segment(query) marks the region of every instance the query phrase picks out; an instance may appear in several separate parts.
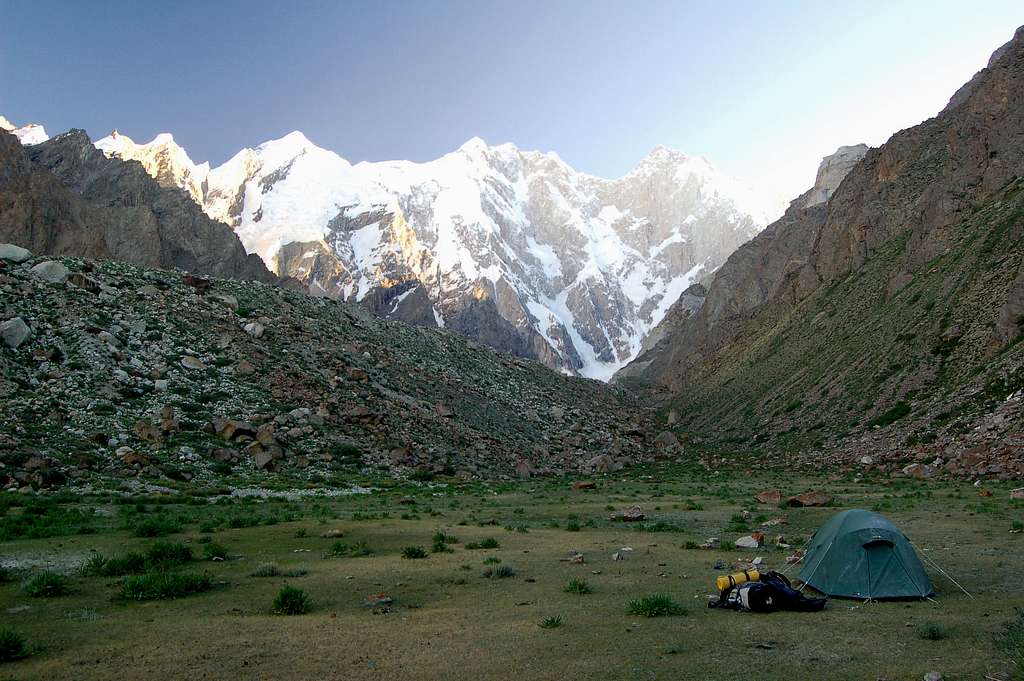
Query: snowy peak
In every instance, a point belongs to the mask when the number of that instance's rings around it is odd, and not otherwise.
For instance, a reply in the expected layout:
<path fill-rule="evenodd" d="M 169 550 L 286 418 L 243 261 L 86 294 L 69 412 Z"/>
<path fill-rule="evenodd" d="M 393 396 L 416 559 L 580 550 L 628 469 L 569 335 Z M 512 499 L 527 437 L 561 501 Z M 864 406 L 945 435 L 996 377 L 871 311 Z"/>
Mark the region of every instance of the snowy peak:
<path fill-rule="evenodd" d="M 50 139 L 42 125 L 29 124 L 22 127 L 18 127 L 2 116 L 0 116 L 0 129 L 11 133 L 25 146 L 39 144 Z"/>
<path fill-rule="evenodd" d="M 179 187 L 187 191 L 197 203 L 202 204 L 205 191 L 204 184 L 209 171 L 209 164 L 195 164 L 184 149 L 177 144 L 170 133 L 159 133 L 151 142 L 144 144 L 137 144 L 128 136 L 114 130 L 111 134 L 95 142 L 95 146 L 109 157 L 115 157 L 127 161 L 133 160 L 141 163 L 148 173 L 162 185 Z"/>
<path fill-rule="evenodd" d="M 248 252 L 257 254 L 275 273 L 305 282 L 312 294 L 360 302 L 382 316 L 449 329 L 519 356 L 532 357 L 561 370 L 604 380 L 638 354 L 646 337 L 681 294 L 699 278 L 715 270 L 733 250 L 763 229 L 772 207 L 704 159 L 658 146 L 626 176 L 608 180 L 577 171 L 552 152 L 524 151 L 509 143 L 492 146 L 475 136 L 454 151 L 424 164 L 402 161 L 351 163 L 297 131 L 241 151 L 217 168 L 195 163 L 167 132 L 142 145 L 117 131 L 95 143 L 106 155 L 138 162 L 162 184 L 185 189 L 209 216 L 233 227 Z"/>

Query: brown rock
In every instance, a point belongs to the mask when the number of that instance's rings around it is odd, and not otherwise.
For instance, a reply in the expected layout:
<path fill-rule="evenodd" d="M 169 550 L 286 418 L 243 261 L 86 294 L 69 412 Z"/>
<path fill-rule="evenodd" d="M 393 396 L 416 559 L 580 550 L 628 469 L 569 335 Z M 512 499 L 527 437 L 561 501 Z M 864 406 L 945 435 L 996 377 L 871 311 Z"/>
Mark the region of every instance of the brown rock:
<path fill-rule="evenodd" d="M 134 425 L 133 431 L 137 437 L 149 443 L 159 445 L 162 439 L 160 430 L 147 421 L 139 420 Z"/>
<path fill-rule="evenodd" d="M 268 446 L 276 443 L 275 434 L 275 424 L 271 422 L 260 427 L 255 436 L 256 441 L 263 445 Z"/>
<path fill-rule="evenodd" d="M 1019 488 L 1011 490 L 1010 495 L 1010 500 L 1024 500 L 1024 488 Z"/>
<path fill-rule="evenodd" d="M 350 380 L 358 382 L 366 382 L 369 378 L 368 372 L 358 367 L 350 367 L 346 367 L 346 374 Z"/>
<path fill-rule="evenodd" d="M 143 454 L 133 451 L 129 451 L 122 455 L 122 461 L 125 465 L 134 466 L 147 466 L 150 464 L 150 460 Z"/>
<path fill-rule="evenodd" d="M 254 465 L 259 469 L 267 470 L 271 468 L 273 464 L 274 458 L 271 453 L 265 450 L 261 450 L 253 456 Z"/>
<path fill-rule="evenodd" d="M 909 477 L 913 477 L 919 479 L 925 479 L 933 477 L 938 472 L 936 467 L 931 465 L 918 463 L 914 463 L 907 466 L 902 469 L 902 474 Z"/>
<path fill-rule="evenodd" d="M 235 369 L 235 373 L 242 375 L 250 375 L 255 374 L 256 370 L 254 365 L 247 361 L 243 360 L 236 365 Z"/>
<path fill-rule="evenodd" d="M 580 480 L 576 481 L 571 484 L 572 489 L 580 490 L 585 489 L 596 489 L 596 482 L 588 480 Z"/>
<path fill-rule="evenodd" d="M 324 531 L 321 535 L 322 538 L 341 538 L 345 536 L 344 530 L 339 529 L 335 528 Z"/>
<path fill-rule="evenodd" d="M 833 497 L 822 491 L 810 491 L 802 494 L 793 496 L 788 499 L 788 505 L 796 507 L 806 507 L 827 506 L 833 502 Z"/>
<path fill-rule="evenodd" d="M 517 476 L 521 478 L 529 478 L 534 475 L 535 471 L 531 463 L 527 460 L 523 459 L 519 459 L 516 463 L 515 467 Z"/>
<path fill-rule="evenodd" d="M 777 489 L 770 489 L 762 492 L 754 496 L 755 500 L 762 504 L 774 505 L 777 506 L 781 501 L 781 492 Z"/>
<path fill-rule="evenodd" d="M 212 282 L 210 280 L 186 273 L 182 275 L 182 281 L 186 284 L 193 287 L 200 292 L 203 292 L 207 290 L 212 286 Z"/>

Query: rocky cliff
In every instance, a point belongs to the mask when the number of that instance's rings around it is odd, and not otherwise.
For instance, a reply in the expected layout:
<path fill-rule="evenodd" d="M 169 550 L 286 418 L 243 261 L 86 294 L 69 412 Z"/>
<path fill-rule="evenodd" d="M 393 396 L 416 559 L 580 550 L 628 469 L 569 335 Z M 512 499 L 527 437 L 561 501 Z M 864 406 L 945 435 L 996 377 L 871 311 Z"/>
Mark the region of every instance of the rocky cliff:
<path fill-rule="evenodd" d="M 668 319 L 671 329 L 659 346 L 621 374 L 619 379 L 660 388 L 675 396 L 672 407 L 688 427 L 726 442 L 772 442 L 788 448 L 834 448 L 853 441 L 852 450 L 879 451 L 892 456 L 918 455 L 956 461 L 969 449 L 1014 441 L 1012 419 L 1024 381 L 1021 370 L 1024 293 L 1021 240 L 1024 222 L 1024 33 L 1020 31 L 936 118 L 900 132 L 858 161 L 824 203 L 795 201 L 783 217 L 738 250 L 719 269 L 698 312 Z"/>
<path fill-rule="evenodd" d="M 277 280 L 256 256 L 247 255 L 237 236 L 228 227 L 207 217 L 182 189 L 163 187 L 147 174 L 140 164 L 109 158 L 96 148 L 82 130 L 73 131 L 24 148 L 16 136 L 0 130 L 0 242 L 14 243 L 38 253 L 121 260 L 154 267 L 176 267 L 202 274 L 268 281 Z"/>

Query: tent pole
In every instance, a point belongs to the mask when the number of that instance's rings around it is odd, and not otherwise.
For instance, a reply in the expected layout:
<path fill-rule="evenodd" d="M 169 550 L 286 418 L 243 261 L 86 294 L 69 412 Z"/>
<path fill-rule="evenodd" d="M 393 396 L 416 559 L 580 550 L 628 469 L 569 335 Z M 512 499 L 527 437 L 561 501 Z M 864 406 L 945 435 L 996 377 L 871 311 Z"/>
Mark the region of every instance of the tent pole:
<path fill-rule="evenodd" d="M 796 590 L 799 592 L 809 583 L 809 581 L 820 566 L 824 559 L 827 555 L 831 548 L 834 543 L 835 539 L 833 538 L 824 553 L 818 561 L 811 573 L 806 580 L 803 580 L 803 584 Z"/>
<path fill-rule="evenodd" d="M 908 538 L 907 541 L 911 543 L 914 547 L 919 549 L 927 562 L 944 576 L 948 579 L 973 600 L 974 600 L 974 596 L 969 592 L 946 572 L 926 555 L 924 554 L 924 550 L 919 547 Z"/>

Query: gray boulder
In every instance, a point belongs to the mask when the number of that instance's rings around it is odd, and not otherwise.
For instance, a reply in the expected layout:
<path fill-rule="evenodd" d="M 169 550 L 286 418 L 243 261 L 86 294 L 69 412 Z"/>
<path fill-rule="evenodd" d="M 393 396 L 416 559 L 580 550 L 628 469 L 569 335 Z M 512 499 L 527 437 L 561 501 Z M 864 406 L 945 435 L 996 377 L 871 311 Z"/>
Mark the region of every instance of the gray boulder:
<path fill-rule="evenodd" d="M 31 258 L 31 253 L 26 249 L 16 245 L 4 243 L 0 245 L 0 260 L 4 260 L 16 263 L 21 263 Z"/>
<path fill-rule="evenodd" d="M 15 349 L 25 342 L 31 335 L 31 329 L 20 316 L 1 323 L 0 324 L 0 336 L 9 348 Z"/>
<path fill-rule="evenodd" d="M 69 271 L 64 265 L 57 261 L 46 261 L 33 266 L 31 271 L 36 277 L 53 284 L 59 284 L 63 283 L 68 279 Z"/>

